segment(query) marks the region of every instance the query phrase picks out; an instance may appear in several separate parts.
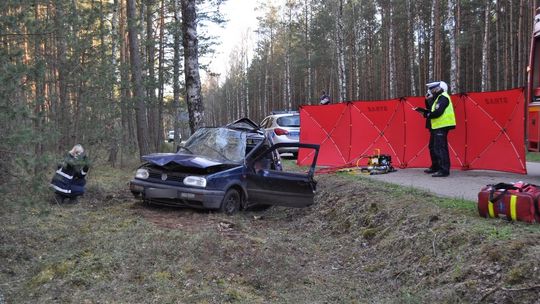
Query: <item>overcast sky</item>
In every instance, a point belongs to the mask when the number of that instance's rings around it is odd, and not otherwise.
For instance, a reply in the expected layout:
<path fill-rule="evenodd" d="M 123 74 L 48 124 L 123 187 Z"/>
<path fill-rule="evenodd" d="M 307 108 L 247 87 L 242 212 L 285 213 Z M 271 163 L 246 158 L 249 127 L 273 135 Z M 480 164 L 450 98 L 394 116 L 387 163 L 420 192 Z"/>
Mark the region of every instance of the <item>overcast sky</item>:
<path fill-rule="evenodd" d="M 201 63 L 206 63 L 210 62 L 210 68 L 213 72 L 221 75 L 220 80 L 224 81 L 230 55 L 234 48 L 241 44 L 242 37 L 247 37 L 250 44 L 248 48 L 248 56 L 252 56 L 255 40 L 254 30 L 256 29 L 258 24 L 257 17 L 261 12 L 255 10 L 261 1 L 278 3 L 284 0 L 227 0 L 221 9 L 223 15 L 228 21 L 223 29 L 217 26 L 210 26 L 208 29 L 211 35 L 217 36 L 221 44 L 212 58 L 201 58 Z M 205 77 L 203 71 L 200 76 Z"/>

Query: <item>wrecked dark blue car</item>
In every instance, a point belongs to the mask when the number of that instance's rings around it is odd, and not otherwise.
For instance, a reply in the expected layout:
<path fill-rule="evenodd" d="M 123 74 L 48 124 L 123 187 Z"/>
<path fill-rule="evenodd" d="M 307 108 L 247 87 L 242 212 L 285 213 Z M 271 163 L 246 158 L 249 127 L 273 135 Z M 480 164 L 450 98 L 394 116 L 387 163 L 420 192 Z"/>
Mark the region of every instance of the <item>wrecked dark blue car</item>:
<path fill-rule="evenodd" d="M 272 205 L 295 207 L 304 207 L 313 204 L 316 182 L 313 177 L 319 149 L 319 145 L 296 143 L 273 144 L 270 138 L 265 137 L 263 130 L 249 119 L 244 118 L 223 127 L 207 127 L 197 130 L 176 153 L 157 153 L 144 156 L 145 163 L 139 167 L 134 178 L 130 183 L 130 190 L 135 196 L 141 197 L 144 203 L 220 210 L 231 215 L 239 210 L 257 206 L 264 207 Z M 293 147 L 310 149 L 313 154 L 313 163 L 307 172 L 288 172 L 283 170 L 278 149 Z"/>

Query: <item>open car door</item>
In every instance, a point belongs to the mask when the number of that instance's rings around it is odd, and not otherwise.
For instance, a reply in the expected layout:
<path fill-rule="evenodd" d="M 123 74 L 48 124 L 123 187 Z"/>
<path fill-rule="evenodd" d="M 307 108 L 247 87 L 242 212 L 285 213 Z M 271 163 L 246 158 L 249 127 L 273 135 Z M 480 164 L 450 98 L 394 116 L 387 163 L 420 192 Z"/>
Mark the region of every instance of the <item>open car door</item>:
<path fill-rule="evenodd" d="M 296 143 L 279 143 L 256 155 L 253 159 L 246 159 L 246 172 L 248 199 L 251 203 L 270 205 L 278 205 L 290 207 L 304 207 L 313 204 L 316 187 L 316 182 L 314 179 L 314 173 L 319 149 L 319 145 L 314 144 Z M 277 149 L 286 147 L 295 147 L 315 150 L 313 161 L 308 172 L 295 172 L 285 169 L 275 168 L 273 159 L 277 153 Z"/>

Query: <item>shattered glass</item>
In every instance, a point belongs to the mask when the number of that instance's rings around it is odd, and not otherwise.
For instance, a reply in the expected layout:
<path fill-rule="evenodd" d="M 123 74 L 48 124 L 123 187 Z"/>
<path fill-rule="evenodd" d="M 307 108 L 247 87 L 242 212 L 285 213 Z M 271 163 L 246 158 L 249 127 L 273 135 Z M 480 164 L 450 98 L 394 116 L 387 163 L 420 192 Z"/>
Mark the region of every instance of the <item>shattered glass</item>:
<path fill-rule="evenodd" d="M 209 159 L 217 160 L 221 162 L 229 162 L 240 163 L 244 159 L 246 151 L 246 133 L 224 128 L 201 128 L 194 133 L 183 146 L 181 152 L 183 153 L 187 152 L 205 157 Z"/>

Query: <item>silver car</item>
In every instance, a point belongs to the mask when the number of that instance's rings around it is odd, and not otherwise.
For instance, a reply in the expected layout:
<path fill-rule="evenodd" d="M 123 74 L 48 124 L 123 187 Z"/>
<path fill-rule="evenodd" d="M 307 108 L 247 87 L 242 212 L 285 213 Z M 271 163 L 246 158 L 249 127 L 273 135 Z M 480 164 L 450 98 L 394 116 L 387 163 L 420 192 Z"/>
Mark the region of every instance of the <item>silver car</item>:
<path fill-rule="evenodd" d="M 277 113 L 266 117 L 260 124 L 261 128 L 265 129 L 267 136 L 272 138 L 274 143 L 299 143 L 300 125 L 300 116 L 298 112 L 286 112 L 284 113 Z M 295 158 L 298 154 L 298 147 L 288 147 L 279 149 L 279 153 L 292 153 Z"/>
<path fill-rule="evenodd" d="M 175 133 L 174 130 L 169 130 L 167 134 L 167 138 L 168 142 L 174 142 L 174 137 Z M 179 138 L 181 142 L 182 137 L 181 139 L 181 134 L 179 134 Z"/>

